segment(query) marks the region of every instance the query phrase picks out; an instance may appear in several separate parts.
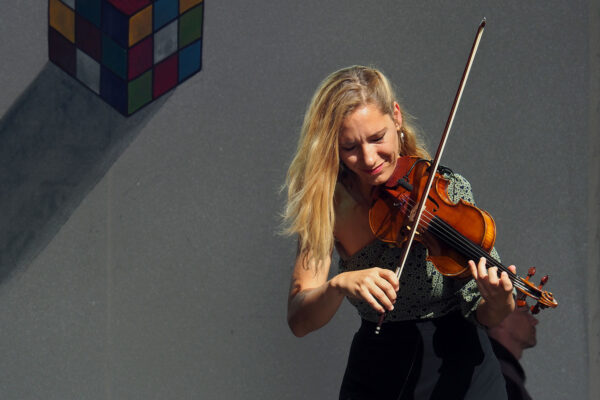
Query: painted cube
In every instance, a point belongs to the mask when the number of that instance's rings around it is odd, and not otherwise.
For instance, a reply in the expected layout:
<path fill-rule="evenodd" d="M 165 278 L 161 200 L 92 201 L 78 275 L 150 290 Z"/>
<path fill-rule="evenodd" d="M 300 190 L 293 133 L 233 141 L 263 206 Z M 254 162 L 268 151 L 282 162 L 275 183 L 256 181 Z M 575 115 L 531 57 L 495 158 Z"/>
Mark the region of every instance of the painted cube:
<path fill-rule="evenodd" d="M 203 0 L 49 0 L 49 26 L 48 39 L 50 60 L 87 87 L 124 115 L 130 115 L 176 86 L 199 71 L 202 66 L 202 40 L 204 5 Z"/>

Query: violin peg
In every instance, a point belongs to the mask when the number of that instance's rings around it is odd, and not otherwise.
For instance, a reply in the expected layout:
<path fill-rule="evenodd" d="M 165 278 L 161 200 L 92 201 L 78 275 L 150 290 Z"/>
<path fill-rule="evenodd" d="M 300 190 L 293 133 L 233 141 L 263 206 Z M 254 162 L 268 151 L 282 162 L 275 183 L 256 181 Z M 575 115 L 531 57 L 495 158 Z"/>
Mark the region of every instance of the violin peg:
<path fill-rule="evenodd" d="M 539 313 L 540 311 L 540 310 L 548 308 L 548 305 L 542 303 L 538 301 L 535 305 L 531 307 L 531 313 L 534 314 L 534 315 Z"/>
<path fill-rule="evenodd" d="M 523 298 L 517 298 L 516 306 L 519 308 L 526 307 L 527 305 L 527 303 L 525 299 Z"/>
<path fill-rule="evenodd" d="M 536 270 L 536 268 L 535 267 L 531 267 L 528 269 L 527 278 L 525 279 L 529 280 L 529 278 L 531 278 L 534 274 L 535 276 Z"/>
<path fill-rule="evenodd" d="M 547 282 L 549 278 L 549 277 L 550 276 L 546 275 L 541 279 L 539 287 L 541 289 Z"/>

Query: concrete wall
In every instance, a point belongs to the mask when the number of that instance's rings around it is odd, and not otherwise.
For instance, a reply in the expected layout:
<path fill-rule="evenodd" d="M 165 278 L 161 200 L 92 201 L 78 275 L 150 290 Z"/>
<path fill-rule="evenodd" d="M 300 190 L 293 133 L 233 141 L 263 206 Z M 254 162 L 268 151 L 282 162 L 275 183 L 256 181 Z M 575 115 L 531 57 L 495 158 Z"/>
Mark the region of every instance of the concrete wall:
<path fill-rule="evenodd" d="M 489 22 L 442 162 L 471 180 L 478 205 L 492 213 L 498 224 L 497 246 L 505 262 L 514 263 L 523 271 L 532 264 L 551 278 L 547 286 L 556 296 L 561 306 L 541 313 L 537 347 L 526 352 L 523 360 L 534 399 L 597 398 L 598 388 L 591 371 L 598 371 L 597 251 L 598 247 L 598 1 L 467 1 L 445 2 L 397 1 L 205 1 L 203 71 L 127 120 L 46 60 L 46 2 L 24 0 L 0 4 L 0 116 L 0 205 L 3 211 L 0 220 L 0 396 L 4 399 L 265 399 L 336 398 L 350 341 L 359 322 L 354 310 L 346 303 L 328 326 L 302 339 L 293 338 L 285 322 L 287 292 L 295 249 L 294 239 L 276 235 L 284 197 L 278 191 L 292 156 L 305 107 L 318 82 L 335 69 L 352 64 L 371 64 L 383 69 L 394 82 L 407 109 L 418 118 L 432 151 L 439 139 L 478 23 L 484 15 Z"/>
<path fill-rule="evenodd" d="M 589 50 L 590 61 L 589 106 L 589 142 L 588 155 L 589 159 L 588 212 L 588 268 L 586 272 L 587 278 L 587 322 L 589 369 L 588 373 L 589 381 L 589 399 L 600 397 L 600 382 L 597 378 L 600 374 L 600 293 L 598 289 L 600 282 L 600 245 L 600 204 L 599 200 L 600 196 L 600 135 L 598 134 L 600 126 L 600 2 L 596 1 L 590 4 L 589 21 L 590 37 Z"/>

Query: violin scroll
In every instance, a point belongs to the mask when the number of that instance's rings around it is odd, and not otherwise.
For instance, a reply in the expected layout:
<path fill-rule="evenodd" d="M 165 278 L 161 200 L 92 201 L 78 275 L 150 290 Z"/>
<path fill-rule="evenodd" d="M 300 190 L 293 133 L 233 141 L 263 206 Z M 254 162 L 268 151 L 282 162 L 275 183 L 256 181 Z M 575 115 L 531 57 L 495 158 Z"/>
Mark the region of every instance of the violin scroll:
<path fill-rule="evenodd" d="M 526 278 L 519 278 L 520 282 L 526 286 L 529 290 L 525 290 L 517 285 L 519 291 L 517 295 L 517 307 L 527 307 L 528 305 L 526 299 L 530 297 L 536 300 L 536 303 L 528 309 L 533 314 L 538 314 L 541 309 L 557 307 L 558 303 L 551 292 L 542 290 L 542 287 L 547 283 L 549 279 L 548 275 L 543 276 L 538 286 L 536 286 L 531 282 L 530 278 L 532 278 L 536 271 L 535 267 L 530 267 Z"/>

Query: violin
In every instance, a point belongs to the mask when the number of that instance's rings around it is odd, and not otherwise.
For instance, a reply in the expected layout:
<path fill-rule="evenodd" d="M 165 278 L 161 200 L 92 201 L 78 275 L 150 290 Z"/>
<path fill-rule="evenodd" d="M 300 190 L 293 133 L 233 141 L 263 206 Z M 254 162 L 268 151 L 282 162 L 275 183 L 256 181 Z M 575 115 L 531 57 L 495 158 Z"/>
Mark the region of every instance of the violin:
<path fill-rule="evenodd" d="M 414 157 L 400 157 L 394 173 L 382 189 L 376 191 L 377 195 L 369 212 L 369 222 L 374 235 L 383 241 L 395 244 L 402 248 L 399 264 L 395 273 L 400 278 L 414 240 L 421 241 L 428 249 L 430 254 L 428 258 L 443 275 L 462 277 L 468 276 L 467 260 L 477 260 L 482 257 L 486 258 L 486 266 L 495 266 L 501 271 L 505 271 L 519 293 L 517 297 L 517 305 L 522 306 L 526 305 L 525 297 L 530 297 L 536 300 L 536 304 L 531 307 L 531 313 L 537 313 L 540 309 L 559 305 L 552 294 L 541 289 L 548 280 L 545 276 L 537 287 L 530 280 L 536 269 L 530 269 L 526 279 L 519 277 L 491 256 L 490 252 L 495 241 L 495 223 L 490 214 L 464 201 L 452 202 L 448 196 L 447 189 L 449 182 L 438 171 L 442 154 L 450 132 L 486 23 L 485 17 L 479 25 L 446 125 L 435 156 L 432 161 L 421 160 Z M 380 315 L 375 333 L 379 334 L 386 313 Z"/>
<path fill-rule="evenodd" d="M 432 262 L 438 271 L 446 276 L 461 278 L 471 276 L 467 264 L 468 260 L 477 260 L 484 256 L 488 267 L 495 266 L 500 271 L 505 271 L 519 294 L 517 302 L 520 307 L 526 304 L 524 297 L 536 299 L 536 304 L 530 308 L 535 315 L 541 309 L 558 305 L 552 293 L 541 289 L 549 278 L 544 277 L 538 287 L 529 280 L 535 272 L 535 268 L 530 268 L 526 279 L 519 277 L 490 255 L 496 236 L 496 226 L 493 218 L 489 213 L 461 199 L 457 202 L 452 201 L 448 194 L 449 180 L 437 170 L 434 175 L 432 187 L 425 201 L 425 211 L 416 229 L 415 240 L 420 242 L 428 249 L 429 255 L 427 259 Z M 420 203 L 424 187 L 431 172 L 431 162 L 417 157 L 405 156 L 398 159 L 396 168 L 389 180 L 374 191 L 369 214 L 369 221 L 372 232 L 379 240 L 401 247 L 407 242 L 411 228 L 409 221 L 413 218 L 416 211 L 416 205 Z"/>

